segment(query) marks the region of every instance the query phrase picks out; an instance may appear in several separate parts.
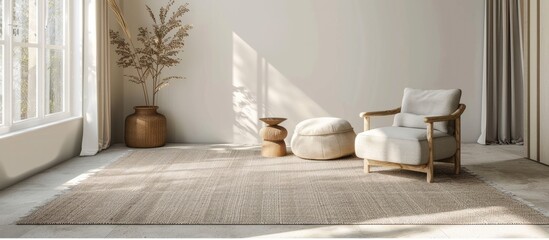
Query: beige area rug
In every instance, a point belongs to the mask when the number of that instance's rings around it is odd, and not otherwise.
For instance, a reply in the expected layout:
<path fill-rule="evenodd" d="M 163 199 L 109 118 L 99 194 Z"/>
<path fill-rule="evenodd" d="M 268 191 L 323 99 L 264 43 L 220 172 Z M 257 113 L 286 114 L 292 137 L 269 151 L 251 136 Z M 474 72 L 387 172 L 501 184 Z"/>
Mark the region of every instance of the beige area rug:
<path fill-rule="evenodd" d="M 549 218 L 506 195 L 466 171 L 458 176 L 451 174 L 451 168 L 438 164 L 434 184 L 426 183 L 424 174 L 405 171 L 374 168 L 375 173 L 367 175 L 363 173 L 363 165 L 361 159 L 351 158 L 333 161 L 317 161 L 303 160 L 291 155 L 280 158 L 262 158 L 257 150 L 198 149 L 190 150 L 164 148 L 152 150 L 135 150 L 20 220 L 17 224 L 549 224 Z"/>

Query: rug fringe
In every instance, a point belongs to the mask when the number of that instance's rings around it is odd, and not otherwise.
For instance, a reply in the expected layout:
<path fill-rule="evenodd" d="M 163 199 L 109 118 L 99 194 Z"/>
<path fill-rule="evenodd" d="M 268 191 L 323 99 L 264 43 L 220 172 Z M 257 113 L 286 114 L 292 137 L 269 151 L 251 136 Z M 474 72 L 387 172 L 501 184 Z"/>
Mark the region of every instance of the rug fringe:
<path fill-rule="evenodd" d="M 42 225 L 40 224 L 31 223 L 25 222 L 24 224 L 24 219 L 28 218 L 29 217 L 39 209 L 44 206 L 46 205 L 55 199 L 68 192 L 78 185 L 79 184 L 75 184 L 75 185 L 70 186 L 65 189 L 61 190 L 57 193 L 46 199 L 42 201 L 42 204 L 37 205 L 33 207 L 26 213 L 16 221 L 15 222 L 16 225 Z M 103 169 L 118 161 L 120 159 L 126 156 L 135 151 L 130 149 L 123 154 L 121 155 L 111 162 L 97 169 L 99 170 Z M 88 177 L 88 178 L 96 174 L 101 171 L 95 171 L 97 172 L 90 173 Z M 48 224 L 46 225 L 50 225 L 52 224 Z"/>
<path fill-rule="evenodd" d="M 515 200 L 533 209 L 537 212 L 546 217 L 549 217 L 549 210 L 548 210 L 538 207 L 534 204 L 533 203 L 522 198 L 510 191 L 505 189 L 500 185 L 496 183 L 477 173 L 469 168 L 465 167 L 461 167 L 465 170 L 472 175 L 476 177 L 484 182 L 490 186 L 494 188 Z"/>

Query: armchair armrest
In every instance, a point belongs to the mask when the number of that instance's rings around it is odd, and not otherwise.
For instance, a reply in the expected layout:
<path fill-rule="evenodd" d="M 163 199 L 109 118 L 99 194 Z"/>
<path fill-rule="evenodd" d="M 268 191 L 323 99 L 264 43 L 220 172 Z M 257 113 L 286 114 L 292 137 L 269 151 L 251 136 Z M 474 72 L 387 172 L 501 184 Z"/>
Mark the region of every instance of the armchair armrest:
<path fill-rule="evenodd" d="M 387 116 L 396 114 L 401 112 L 401 108 L 399 106 L 399 108 L 388 110 L 382 111 L 368 112 L 364 112 L 360 113 L 360 117 L 362 118 L 376 116 Z"/>
<path fill-rule="evenodd" d="M 461 117 L 466 108 L 466 105 L 464 104 L 460 104 L 457 110 L 451 114 L 449 115 L 441 116 L 437 116 L 425 117 L 424 120 L 425 123 L 430 123 L 448 121 L 455 120 Z"/>
<path fill-rule="evenodd" d="M 364 118 L 364 131 L 366 131 L 370 129 L 370 117 L 377 116 L 385 116 L 394 115 L 401 112 L 401 108 L 399 106 L 399 108 L 388 110 L 383 111 L 367 112 L 363 112 L 358 115 L 362 118 Z"/>

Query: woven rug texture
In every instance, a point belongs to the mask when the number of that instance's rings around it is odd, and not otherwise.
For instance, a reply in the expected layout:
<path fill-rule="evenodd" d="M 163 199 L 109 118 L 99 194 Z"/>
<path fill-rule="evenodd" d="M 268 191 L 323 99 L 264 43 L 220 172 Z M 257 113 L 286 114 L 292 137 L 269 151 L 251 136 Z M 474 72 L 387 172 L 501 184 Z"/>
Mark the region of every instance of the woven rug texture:
<path fill-rule="evenodd" d="M 466 171 L 459 175 L 452 174 L 452 166 L 445 164 L 435 164 L 435 183 L 427 184 L 425 174 L 408 171 L 374 168 L 371 174 L 364 174 L 362 160 L 354 157 L 330 161 L 318 161 L 304 160 L 292 155 L 279 158 L 262 158 L 258 150 L 239 150 L 219 148 L 205 149 L 190 149 L 165 148 L 148 150 L 135 150 L 90 177 L 18 221 L 18 224 L 252 224 L 549 224 L 549 218 L 492 187 Z"/>

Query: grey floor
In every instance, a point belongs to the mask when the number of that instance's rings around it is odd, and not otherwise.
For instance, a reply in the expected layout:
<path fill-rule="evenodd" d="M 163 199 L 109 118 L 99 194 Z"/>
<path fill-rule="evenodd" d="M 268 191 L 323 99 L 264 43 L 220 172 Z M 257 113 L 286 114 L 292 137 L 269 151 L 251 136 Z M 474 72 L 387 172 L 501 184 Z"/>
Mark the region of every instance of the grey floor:
<path fill-rule="evenodd" d="M 481 226 L 461 225 L 316 225 L 198 225 L 191 226 L 135 225 L 25 226 L 14 225 L 15 222 L 34 208 L 43 204 L 70 187 L 78 183 L 103 167 L 117 159 L 129 150 L 121 145 L 117 145 L 96 156 L 83 158 L 78 157 L 65 162 L 0 192 L 0 237 L 23 237 L 27 238 L 38 237 L 93 237 L 97 238 L 138 237 L 273 237 L 370 237 L 377 238 L 400 237 L 413 237 L 418 238 L 429 237 L 446 238 L 461 237 L 465 238 L 490 237 L 549 237 L 549 225 L 485 225 Z M 463 148 L 463 162 L 465 167 L 504 190 L 508 191 L 549 213 L 549 167 L 522 158 L 522 146 L 483 146 L 475 144 L 465 144 Z M 176 147 L 192 148 L 209 146 L 190 146 L 172 145 L 166 147 Z"/>

